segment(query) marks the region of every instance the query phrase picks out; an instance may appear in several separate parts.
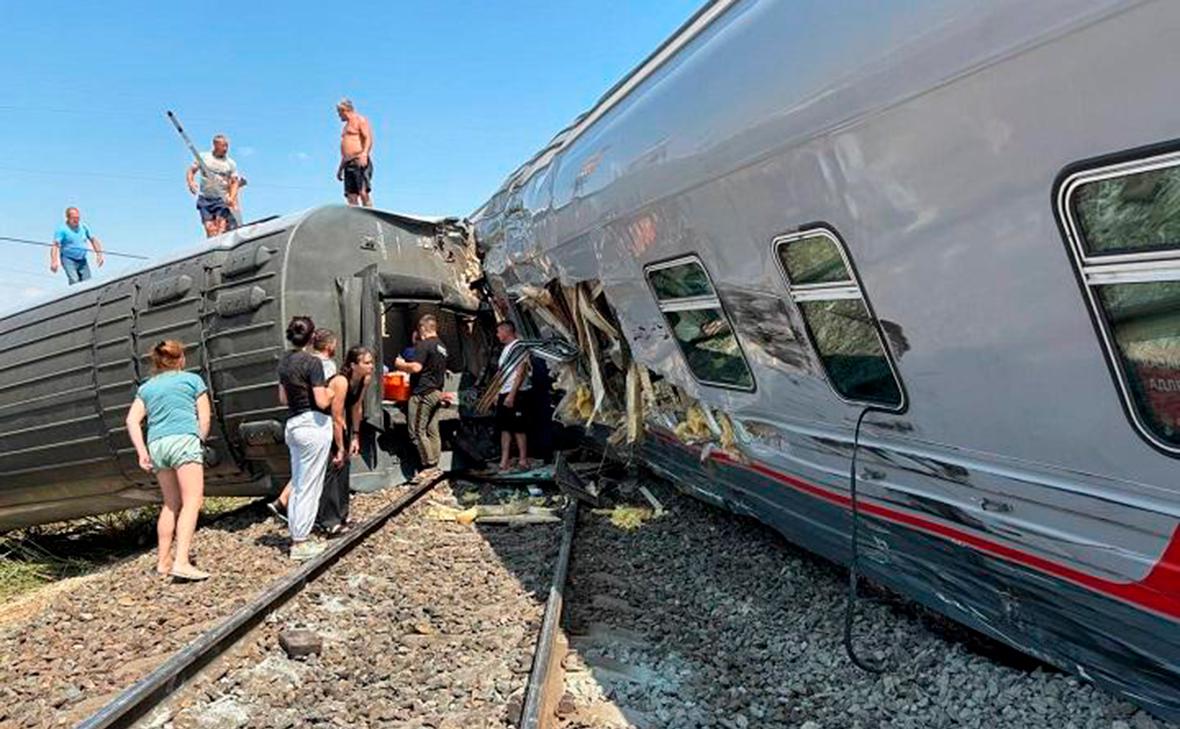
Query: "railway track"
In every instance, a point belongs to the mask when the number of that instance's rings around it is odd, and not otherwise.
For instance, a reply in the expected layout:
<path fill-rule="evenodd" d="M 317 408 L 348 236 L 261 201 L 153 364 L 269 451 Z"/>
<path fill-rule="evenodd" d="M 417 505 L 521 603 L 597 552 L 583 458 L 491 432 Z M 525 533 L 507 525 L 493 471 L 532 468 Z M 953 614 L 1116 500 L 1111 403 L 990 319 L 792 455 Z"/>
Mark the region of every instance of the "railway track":
<path fill-rule="evenodd" d="M 541 729 L 543 711 L 552 716 L 557 660 L 552 657 L 577 509 L 571 501 L 558 524 L 472 527 L 438 519 L 430 513 L 451 491 L 441 477 L 399 496 L 350 534 L 334 542 L 328 551 L 282 578 L 224 620 L 218 622 L 78 725 L 87 729 L 134 726 L 285 726 L 304 718 L 341 726 L 378 726 L 422 720 L 424 726 L 526 726 Z M 291 626 L 311 628 L 323 638 L 323 653 L 294 661 L 279 649 L 278 635 Z"/>
<path fill-rule="evenodd" d="M 1071 726 L 1080 729 L 1169 729 L 1173 727 L 1087 683 L 949 621 L 901 597 L 876 588 L 867 589 L 858 610 L 854 633 L 858 651 L 882 662 L 887 670 L 878 676 L 853 667 L 842 646 L 847 571 L 790 545 L 758 522 L 720 511 L 655 482 L 648 486 L 667 511 L 634 529 L 619 528 L 606 514 L 582 512 L 571 562 L 563 625 L 570 647 L 561 664 L 555 729 L 737 729 L 761 727 L 792 729 L 917 729 L 963 727 L 1018 729 L 1037 726 Z"/>
<path fill-rule="evenodd" d="M 792 548 L 763 526 L 710 508 L 651 482 L 667 513 L 634 529 L 622 528 L 604 513 L 577 513 L 571 501 L 558 524 L 532 524 L 520 528 L 461 524 L 434 511 L 463 509 L 463 487 L 433 483 L 370 503 L 365 524 L 315 561 L 303 565 L 157 661 L 148 674 L 122 680 L 126 690 L 94 711 L 79 726 L 184 729 L 285 726 L 524 727 L 531 729 L 782 726 L 787 727 L 1063 726 L 1156 729 L 1167 726 L 1083 683 L 1039 665 L 1008 664 L 979 640 L 966 640 L 918 607 L 880 594 L 864 605 L 856 632 L 862 649 L 887 663 L 888 673 L 874 677 L 852 669 L 839 643 L 844 577 L 838 568 Z M 289 659 L 277 637 L 289 628 L 307 628 L 324 639 L 321 655 Z M 0 726 L 69 725 L 30 716 Z M 110 650 L 115 640 L 99 633 L 89 650 Z"/>

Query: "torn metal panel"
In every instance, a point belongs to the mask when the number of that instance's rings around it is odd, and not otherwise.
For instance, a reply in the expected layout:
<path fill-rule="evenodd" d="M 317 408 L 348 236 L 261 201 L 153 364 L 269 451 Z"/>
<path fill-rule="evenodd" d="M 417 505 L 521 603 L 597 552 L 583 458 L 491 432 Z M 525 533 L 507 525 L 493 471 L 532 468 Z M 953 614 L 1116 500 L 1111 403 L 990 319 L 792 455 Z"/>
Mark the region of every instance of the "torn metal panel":
<path fill-rule="evenodd" d="M 620 346 L 601 338 L 598 422 L 636 412 L 631 363 L 651 382 L 651 397 L 640 394 L 645 427 L 659 426 L 696 446 L 683 463 L 671 458 L 663 471 L 700 497 L 760 517 L 812 549 L 845 553 L 849 523 L 842 514 L 860 405 L 830 384 L 810 343 L 773 248 L 776 238 L 823 222 L 847 238 L 845 251 L 899 372 L 910 409 L 901 416 L 867 420 L 860 432 L 863 505 L 875 522 L 881 509 L 905 514 L 882 534 L 870 528 L 879 575 L 899 564 L 896 587 L 1084 677 L 1106 676 L 1107 686 L 1154 709 L 1171 701 L 1162 685 L 1180 682 L 1177 656 L 1155 645 L 1149 633 L 1105 618 L 1130 612 L 1126 624 L 1160 615 L 1149 603 L 1107 609 L 1071 588 L 1090 579 L 1166 601 L 1180 594 L 1176 583 L 1147 576 L 1178 571 L 1169 536 L 1180 515 L 1174 456 L 1152 450 L 1129 425 L 1090 320 L 1060 250 L 1044 244 L 1055 232 L 1049 180 L 1076 159 L 1160 140 L 1160 114 L 1128 118 L 1123 108 L 1163 109 L 1174 48 L 1159 35 L 1180 17 L 1174 5 L 1080 0 L 1066 8 L 1005 1 L 998 4 L 927 4 L 908 17 L 914 34 L 866 35 L 822 2 L 809 5 L 828 42 L 858 48 L 831 68 L 789 40 L 795 3 L 742 3 L 710 33 L 581 132 L 531 161 L 505 186 L 505 198 L 548 166 L 552 195 L 515 229 L 521 273 L 505 268 L 508 283 L 591 285 L 616 312 Z M 748 359 L 756 393 L 724 390 L 695 380 L 644 278 L 644 266 L 688 255 L 701 259 Z M 1074 102 L 1067 79 L 1076 75 L 1104 87 L 1109 104 L 1068 135 L 1049 131 L 1040 119 Z M 905 518 L 957 530 L 941 561 L 932 558 L 946 543 L 894 538 Z M 990 540 L 1039 564 L 1027 588 L 1005 582 L 1009 562 L 981 546 Z M 588 362 L 575 373 L 580 386 L 569 402 L 589 416 L 596 400 Z M 779 67 L 784 53 L 821 86 L 799 85 L 799 74 L 752 74 L 751 69 Z M 825 330 L 847 364 L 856 332 L 838 322 Z M 1114 69 L 1091 49 L 1115 45 L 1129 52 Z M 615 443 L 636 433 L 630 420 L 615 420 Z M 701 87 L 724 102 L 698 114 Z M 1077 621 L 1094 651 L 1069 634 Z M 745 458 L 751 467 L 710 479 Z M 1154 624 L 1174 636 L 1179 619 Z M 801 501 L 784 507 L 787 488 Z"/>
<path fill-rule="evenodd" d="M 602 463 L 574 463 L 569 460 L 570 456 L 565 452 L 559 452 L 556 457 L 555 464 L 555 480 L 558 486 L 565 492 L 596 507 L 602 506 L 601 488 L 594 475 L 601 470 Z"/>
<path fill-rule="evenodd" d="M 781 370 L 789 374 L 821 374 L 802 328 L 802 322 L 787 304 L 784 297 L 749 289 L 718 286 L 718 294 L 730 313 L 736 330 L 742 336 L 748 357 L 765 367 Z"/>

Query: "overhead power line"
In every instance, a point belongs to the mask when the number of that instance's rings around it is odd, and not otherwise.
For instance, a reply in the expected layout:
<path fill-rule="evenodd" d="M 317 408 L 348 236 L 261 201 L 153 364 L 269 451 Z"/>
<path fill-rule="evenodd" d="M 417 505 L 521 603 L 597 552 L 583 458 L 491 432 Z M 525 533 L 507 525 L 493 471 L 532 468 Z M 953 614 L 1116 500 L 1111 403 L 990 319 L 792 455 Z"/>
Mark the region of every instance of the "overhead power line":
<path fill-rule="evenodd" d="M 28 239 L 5 236 L 0 236 L 0 242 L 16 243 L 44 247 L 52 247 L 54 243 Z M 127 258 L 139 260 L 149 260 L 148 256 L 111 251 L 104 248 L 103 251 L 104 256 L 110 256 Z"/>
<path fill-rule="evenodd" d="M 4 172 L 55 177 L 88 177 L 104 179 L 114 179 L 179 185 L 180 177 L 170 178 L 141 175 L 111 173 L 84 171 L 66 171 L 48 170 L 0 165 L 0 172 Z M 267 188 L 285 190 L 308 191 L 321 192 L 324 188 L 263 182 L 261 183 L 250 182 L 248 188 Z"/>

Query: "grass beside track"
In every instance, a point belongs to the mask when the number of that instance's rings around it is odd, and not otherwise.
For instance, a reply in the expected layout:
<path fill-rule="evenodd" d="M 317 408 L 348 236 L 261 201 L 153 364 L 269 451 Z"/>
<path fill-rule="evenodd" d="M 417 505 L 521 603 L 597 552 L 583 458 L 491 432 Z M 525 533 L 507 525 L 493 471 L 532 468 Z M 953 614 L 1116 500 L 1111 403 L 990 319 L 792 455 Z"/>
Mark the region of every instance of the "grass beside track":
<path fill-rule="evenodd" d="M 72 577 L 82 576 L 132 555 L 154 547 L 156 521 L 160 506 L 152 505 L 104 515 L 37 526 L 0 535 L 0 604 L 48 584 Z M 246 497 L 207 497 L 202 510 L 202 521 L 236 509 L 254 500 Z"/>

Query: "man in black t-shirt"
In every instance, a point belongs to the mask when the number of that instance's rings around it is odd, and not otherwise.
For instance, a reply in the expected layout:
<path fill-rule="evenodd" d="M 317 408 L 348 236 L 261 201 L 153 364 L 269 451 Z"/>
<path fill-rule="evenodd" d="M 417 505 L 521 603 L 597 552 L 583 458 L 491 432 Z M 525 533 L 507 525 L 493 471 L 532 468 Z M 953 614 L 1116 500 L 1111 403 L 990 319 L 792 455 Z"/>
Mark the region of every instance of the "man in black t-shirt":
<path fill-rule="evenodd" d="M 410 374 L 411 396 L 408 405 L 408 422 L 410 438 L 419 451 L 423 471 L 418 474 L 418 479 L 432 478 L 440 473 L 438 465 L 441 454 L 441 444 L 438 423 L 439 410 L 443 405 L 443 389 L 446 373 L 447 351 L 437 334 L 437 319 L 432 315 L 425 315 L 419 321 L 417 329 L 419 336 L 412 360 L 408 361 L 399 356 L 395 361 L 396 369 Z"/>

